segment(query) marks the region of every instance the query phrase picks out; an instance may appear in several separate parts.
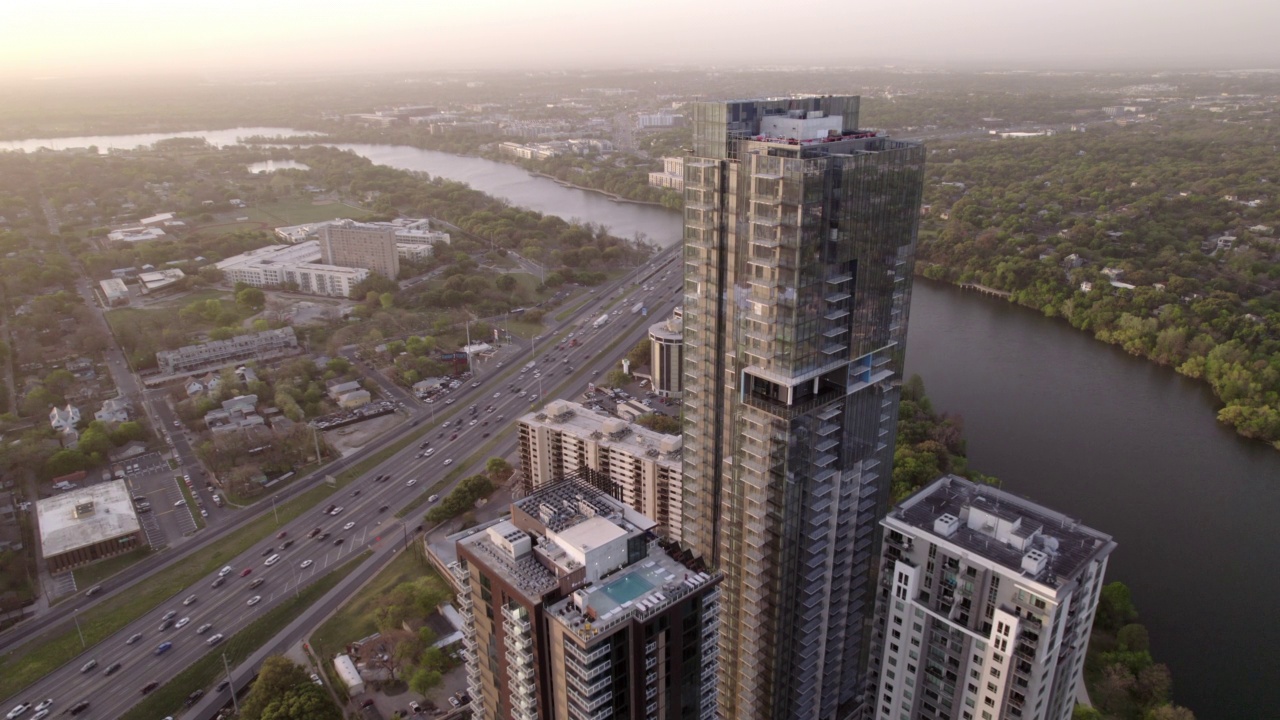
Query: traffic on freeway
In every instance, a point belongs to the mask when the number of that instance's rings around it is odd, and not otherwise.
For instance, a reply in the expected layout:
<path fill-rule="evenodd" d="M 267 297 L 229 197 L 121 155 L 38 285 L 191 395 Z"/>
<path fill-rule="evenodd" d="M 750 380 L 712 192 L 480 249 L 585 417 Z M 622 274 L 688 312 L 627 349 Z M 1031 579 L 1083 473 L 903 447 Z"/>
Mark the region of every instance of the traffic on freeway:
<path fill-rule="evenodd" d="M 664 253 L 655 271 L 639 274 L 641 281 L 597 292 L 597 298 L 575 312 L 573 317 L 544 340 L 531 343 L 528 355 L 506 367 L 476 371 L 477 388 L 467 384 L 455 394 L 457 404 L 436 414 L 437 422 L 427 422 L 425 407 L 416 412 L 420 435 L 405 449 L 329 497 L 327 501 L 279 527 L 278 532 L 112 636 L 87 649 L 82 655 L 0 705 L 0 713 L 27 699 L 53 699 L 52 708 L 59 713 L 87 701 L 79 716 L 91 718 L 115 718 L 204 654 L 347 557 L 366 548 L 406 542 L 419 528 L 416 519 L 397 520 L 394 512 L 423 493 L 443 494 L 452 488 L 435 488 L 440 479 L 457 468 L 456 480 L 481 469 L 489 456 L 509 456 L 517 437 L 507 429 L 518 416 L 542 405 L 548 397 L 573 397 L 646 335 L 648 326 L 668 316 L 678 302 L 682 279 L 673 258 Z M 491 436 L 496 440 L 492 450 L 474 454 Z M 637 301 L 649 309 L 645 315 L 630 312 Z M 116 602 L 129 602 L 129 590 L 117 593 Z M 592 322 L 607 312 L 610 320 L 600 326 Z M 519 372 L 527 362 L 535 362 L 535 370 Z M 204 703 L 220 704 L 217 692 Z"/>

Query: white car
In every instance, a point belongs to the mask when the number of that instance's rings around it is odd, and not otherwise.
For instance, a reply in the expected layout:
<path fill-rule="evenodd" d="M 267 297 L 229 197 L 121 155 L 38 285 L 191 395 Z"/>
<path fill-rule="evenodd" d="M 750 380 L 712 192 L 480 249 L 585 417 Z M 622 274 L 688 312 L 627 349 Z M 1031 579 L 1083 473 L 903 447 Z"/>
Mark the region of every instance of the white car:
<path fill-rule="evenodd" d="M 414 486 L 418 479 L 414 478 L 407 480 L 406 485 L 410 487 Z"/>
<path fill-rule="evenodd" d="M 452 464 L 453 460 L 451 459 L 446 459 L 443 463 L 444 467 Z"/>
<path fill-rule="evenodd" d="M 500 398 L 501 394 L 501 392 L 496 392 L 493 396 L 494 399 L 496 399 Z"/>
<path fill-rule="evenodd" d="M 339 506 L 333 509 L 329 514 L 332 516 L 335 516 L 339 514 L 344 510 L 344 506 Z"/>
<path fill-rule="evenodd" d="M 323 686 L 322 682 L 318 675 L 313 672 L 310 676 L 311 681 L 318 686 Z"/>
<path fill-rule="evenodd" d="M 221 641 L 225 637 L 221 632 L 210 637 L 206 642 L 209 645 L 214 645 Z"/>
<path fill-rule="evenodd" d="M 197 601 L 197 595 L 194 594 L 187 597 L 183 602 L 183 606 L 189 606 Z"/>
<path fill-rule="evenodd" d="M 181 507 L 185 505 L 186 505 L 186 499 L 181 499 L 183 500 L 179 500 L 174 503 L 174 507 Z"/>
<path fill-rule="evenodd" d="M 30 703 L 20 703 L 10 710 L 6 716 L 6 720 L 12 720 L 24 714 L 31 707 Z"/>
<path fill-rule="evenodd" d="M 202 635 L 206 632 L 212 627 L 211 623 L 205 623 L 197 628 L 196 633 Z"/>
<path fill-rule="evenodd" d="M 190 617 L 184 617 L 175 622 L 175 629 L 179 629 L 185 626 L 190 623 Z"/>
<path fill-rule="evenodd" d="M 434 502 L 438 500 L 439 496 L 434 494 L 430 496 L 429 496 L 427 500 L 427 502 Z"/>
<path fill-rule="evenodd" d="M 344 531 L 348 531 L 352 529 L 355 525 L 354 521 L 350 522 L 348 522 L 343 528 Z"/>
<path fill-rule="evenodd" d="M 228 575 L 232 572 L 232 566 L 224 566 L 219 572 L 219 577 L 224 577 Z"/>
<path fill-rule="evenodd" d="M 435 450 L 434 448 L 430 448 L 425 451 L 424 455 L 429 458 L 433 453 L 434 455 Z"/>
<path fill-rule="evenodd" d="M 278 554 L 273 554 L 265 560 L 264 565 L 270 566 L 274 564 L 279 561 L 280 557 Z"/>
<path fill-rule="evenodd" d="M 34 709 L 37 712 L 46 710 L 51 707 L 54 702 L 53 698 L 47 698 L 36 705 Z"/>
<path fill-rule="evenodd" d="M 313 564 L 313 560 L 306 560 L 301 563 L 300 567 L 301 569 L 305 569 L 309 567 Z"/>
<path fill-rule="evenodd" d="M 261 601 L 261 596 L 256 596 L 256 595 L 249 599 L 247 603 L 249 606 L 253 606 L 257 604 Z"/>

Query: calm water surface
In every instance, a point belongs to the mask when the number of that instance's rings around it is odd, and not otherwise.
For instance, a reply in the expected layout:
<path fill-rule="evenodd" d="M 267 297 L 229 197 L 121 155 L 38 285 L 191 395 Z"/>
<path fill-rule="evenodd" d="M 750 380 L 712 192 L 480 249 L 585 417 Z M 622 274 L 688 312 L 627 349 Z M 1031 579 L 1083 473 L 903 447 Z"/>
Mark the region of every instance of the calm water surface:
<path fill-rule="evenodd" d="M 1206 387 L 1098 342 L 1064 324 L 1003 302 L 917 279 L 911 309 L 906 371 L 921 374 L 937 409 L 963 415 L 972 466 L 1001 478 L 1004 488 L 1077 517 L 1118 539 L 1108 577 L 1128 583 L 1152 635 L 1155 655 L 1173 668 L 1175 700 L 1192 708 L 1201 720 L 1275 717 L 1280 704 L 1280 551 L 1275 520 L 1280 517 L 1280 452 L 1241 439 L 1214 421 L 1214 400 Z M 340 145 L 378 163 L 460 181 L 517 205 L 568 219 L 605 224 L 616 235 L 630 238 L 639 233 L 664 246 L 680 240 L 680 214 L 655 207 L 613 202 L 598 194 L 571 189 L 502 163 L 401 146 Z M 34 149 L 40 146 L 130 148 L 165 137 L 203 136 L 220 145 L 248 135 L 293 135 L 285 128 L 238 128 L 214 132 L 0 142 L 0 149 Z"/>

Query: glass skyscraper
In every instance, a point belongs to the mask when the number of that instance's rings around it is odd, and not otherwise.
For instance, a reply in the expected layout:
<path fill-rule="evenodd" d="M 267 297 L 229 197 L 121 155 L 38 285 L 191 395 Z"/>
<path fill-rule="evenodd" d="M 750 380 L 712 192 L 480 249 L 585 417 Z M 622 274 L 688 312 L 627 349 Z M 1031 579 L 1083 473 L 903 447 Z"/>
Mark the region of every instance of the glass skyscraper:
<path fill-rule="evenodd" d="M 925 159 L 923 146 L 859 131 L 857 96 L 699 103 L 693 107 L 694 148 L 684 164 L 684 542 L 725 574 L 720 657 L 720 712 L 727 719 L 842 719 L 858 709 L 868 683 L 866 642 L 874 602 L 872 576 L 878 543 L 878 521 L 888 509 L 890 476 Z"/>

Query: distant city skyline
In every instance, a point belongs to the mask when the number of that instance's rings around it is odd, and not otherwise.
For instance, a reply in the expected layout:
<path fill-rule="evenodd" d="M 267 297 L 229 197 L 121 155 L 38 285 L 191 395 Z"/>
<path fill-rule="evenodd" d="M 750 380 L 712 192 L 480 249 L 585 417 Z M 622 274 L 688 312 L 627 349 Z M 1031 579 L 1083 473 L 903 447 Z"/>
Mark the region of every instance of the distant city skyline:
<path fill-rule="evenodd" d="M 1280 23 L 1280 5 L 1232 0 L 1209 6 L 1187 2 L 1077 0 L 1071 3 L 1024 3 L 1002 0 L 958 4 L 935 0 L 909 0 L 896 6 L 890 19 L 831 0 L 814 0 L 805 12 L 757 0 L 723 3 L 631 2 L 597 3 L 574 0 L 521 3 L 512 0 L 406 3 L 372 0 L 357 7 L 328 0 L 282 0 L 268 4 L 228 0 L 213 6 L 139 0 L 110 5 L 84 0 L 50 0 L 40 3 L 5 3 L 0 15 L 0 80 L 196 73 L 211 76 L 263 73 L 317 73 L 385 71 L 530 70 L 652 66 L 713 66 L 907 64 L 1080 69 L 1126 69 L 1263 68 L 1280 66 L 1270 29 Z M 777 44 L 768 42 L 775 21 L 791 23 L 847 24 L 847 41 Z M 701 28 L 715 30 L 694 43 L 687 39 Z"/>

